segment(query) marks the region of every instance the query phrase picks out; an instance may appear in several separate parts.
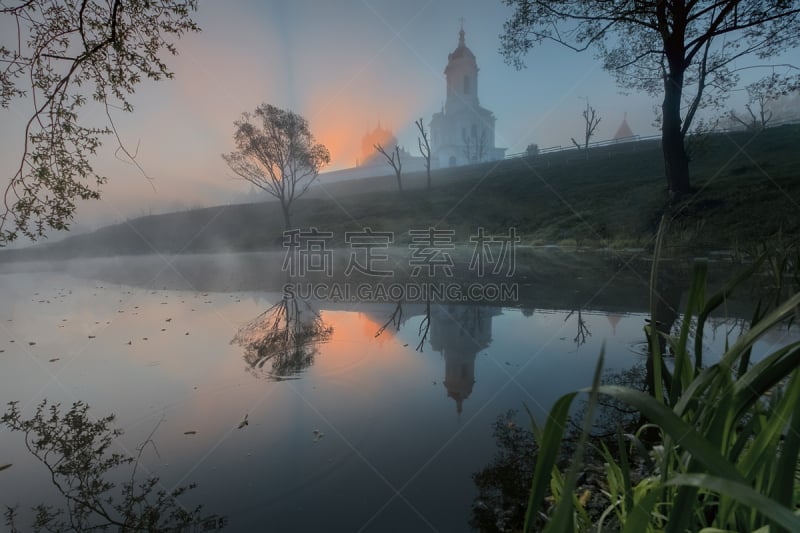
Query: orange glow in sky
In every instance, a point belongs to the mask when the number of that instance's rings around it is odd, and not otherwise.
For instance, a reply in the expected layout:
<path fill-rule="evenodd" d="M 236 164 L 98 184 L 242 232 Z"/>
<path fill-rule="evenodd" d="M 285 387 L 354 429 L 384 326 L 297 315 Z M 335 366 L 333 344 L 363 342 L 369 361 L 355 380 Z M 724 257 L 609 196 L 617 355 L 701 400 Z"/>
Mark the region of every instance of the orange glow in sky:
<path fill-rule="evenodd" d="M 362 73 L 358 83 L 340 85 L 338 91 L 330 91 L 325 88 L 315 89 L 306 108 L 311 130 L 317 140 L 327 147 L 331 155 L 331 164 L 325 170 L 354 167 L 362 157 L 362 139 L 379 124 L 382 128 L 390 130 L 398 138 L 399 130 L 413 126 L 413 122 L 423 114 L 426 106 L 424 91 L 393 91 L 390 95 L 377 81 Z M 410 152 L 415 153 L 415 146 L 406 146 Z"/>

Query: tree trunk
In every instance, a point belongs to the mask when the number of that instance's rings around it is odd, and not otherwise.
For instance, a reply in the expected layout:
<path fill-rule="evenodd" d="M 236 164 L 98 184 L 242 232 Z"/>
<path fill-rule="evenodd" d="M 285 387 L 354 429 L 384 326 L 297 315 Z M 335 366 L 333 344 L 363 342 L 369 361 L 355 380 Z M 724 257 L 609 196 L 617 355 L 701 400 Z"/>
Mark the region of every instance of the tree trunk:
<path fill-rule="evenodd" d="M 665 77 L 664 86 L 664 98 L 662 106 L 662 147 L 666 177 L 670 194 L 675 199 L 690 191 L 690 185 L 688 159 L 685 148 L 682 130 L 681 109 L 681 104 L 683 81 L 683 71 L 681 66 L 671 66 L 670 71 Z"/>
<path fill-rule="evenodd" d="M 399 191 L 402 192 L 403 190 L 401 178 L 401 174 L 398 172 L 396 175 L 398 186 Z"/>
<path fill-rule="evenodd" d="M 426 162 L 426 169 L 427 185 L 427 189 L 430 190 L 431 188 L 431 179 L 430 162 L 429 157 Z"/>
<path fill-rule="evenodd" d="M 284 229 L 287 231 L 291 229 L 291 224 L 290 205 L 286 205 L 281 201 L 281 205 L 284 222 Z"/>

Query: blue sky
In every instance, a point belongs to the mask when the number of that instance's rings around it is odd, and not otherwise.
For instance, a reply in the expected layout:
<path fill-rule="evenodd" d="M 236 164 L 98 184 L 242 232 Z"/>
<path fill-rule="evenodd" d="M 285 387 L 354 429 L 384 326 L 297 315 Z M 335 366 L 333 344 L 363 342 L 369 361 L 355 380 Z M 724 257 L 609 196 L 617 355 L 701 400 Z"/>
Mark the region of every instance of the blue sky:
<path fill-rule="evenodd" d="M 508 154 L 522 151 L 531 142 L 543 147 L 570 145 L 570 137 L 580 138 L 583 127 L 582 111 L 587 96 L 602 118 L 595 140 L 611 139 L 626 112 L 634 134 L 655 135 L 653 108 L 659 101 L 644 94 L 621 94 L 614 81 L 590 52 L 579 54 L 552 44 L 537 48 L 527 56 L 527 68 L 518 72 L 499 56 L 499 34 L 511 11 L 498 0 L 471 1 L 445 0 L 351 0 L 233 1 L 201 0 L 196 19 L 204 31 L 178 41 L 179 56 L 168 60 L 176 79 L 155 84 L 144 82 L 132 100 L 136 112 L 115 114 L 116 125 L 128 147 L 138 148 L 138 161 L 153 180 L 147 180 L 131 165 L 115 158 L 111 138 L 99 156 L 97 169 L 111 178 L 102 201 L 81 206 L 77 227 L 88 227 L 138 214 L 230 202 L 250 188 L 228 170 L 219 154 L 232 150 L 233 121 L 262 102 L 293 110 L 308 118 L 313 132 L 331 151 L 333 159 L 330 170 L 354 166 L 363 134 L 379 123 L 393 129 L 404 147 L 416 153 L 415 119 L 424 117 L 426 124 L 443 103 L 445 95 L 444 71 L 448 55 L 457 45 L 460 20 L 463 16 L 467 44 L 478 58 L 480 102 L 497 116 L 497 145 L 508 148 Z M 6 170 L 20 144 L 22 108 L 0 124 L 2 169 Z"/>

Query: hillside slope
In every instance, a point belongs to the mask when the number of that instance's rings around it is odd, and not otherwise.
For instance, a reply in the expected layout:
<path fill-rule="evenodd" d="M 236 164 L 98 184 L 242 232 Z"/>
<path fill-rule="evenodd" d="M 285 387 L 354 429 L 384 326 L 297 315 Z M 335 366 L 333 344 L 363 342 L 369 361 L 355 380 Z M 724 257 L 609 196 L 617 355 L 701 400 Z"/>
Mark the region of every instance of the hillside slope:
<path fill-rule="evenodd" d="M 345 232 L 365 229 L 395 232 L 395 244 L 405 245 L 409 229 L 444 228 L 455 230 L 455 240 L 465 242 L 483 226 L 488 234 L 507 233 L 512 226 L 525 244 L 562 244 L 622 247 L 648 247 L 666 203 L 665 183 L 659 144 L 653 140 L 592 149 L 585 153 L 576 150 L 433 171 L 433 190 L 424 190 L 424 173 L 404 175 L 407 190 L 399 194 L 392 176 L 324 185 L 313 196 L 296 201 L 293 218 L 297 227 L 333 232 L 335 242 L 343 242 Z M 756 133 L 715 134 L 693 148 L 692 177 L 697 191 L 671 212 L 678 214 L 670 228 L 670 239 L 674 243 L 695 248 L 749 246 L 777 234 L 800 235 L 800 125 L 788 125 Z M 279 210 L 274 202 L 216 207 L 142 217 L 53 243 L 0 252 L 0 260 L 11 260 L 130 254 L 260 250 L 281 246 L 283 229 Z"/>

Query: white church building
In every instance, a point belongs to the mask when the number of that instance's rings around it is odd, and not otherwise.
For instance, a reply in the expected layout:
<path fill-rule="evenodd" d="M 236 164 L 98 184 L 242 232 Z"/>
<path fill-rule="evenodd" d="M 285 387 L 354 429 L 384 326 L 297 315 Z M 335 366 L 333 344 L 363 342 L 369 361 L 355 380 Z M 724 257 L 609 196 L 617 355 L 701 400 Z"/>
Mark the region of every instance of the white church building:
<path fill-rule="evenodd" d="M 431 135 L 432 165 L 441 168 L 493 160 L 504 159 L 505 149 L 495 147 L 495 118 L 492 112 L 480 106 L 478 95 L 478 68 L 475 54 L 465 45 L 465 33 L 462 25 L 459 34 L 458 46 L 448 57 L 448 63 L 445 69 L 447 92 L 443 111 L 434 114 L 429 126 Z"/>

